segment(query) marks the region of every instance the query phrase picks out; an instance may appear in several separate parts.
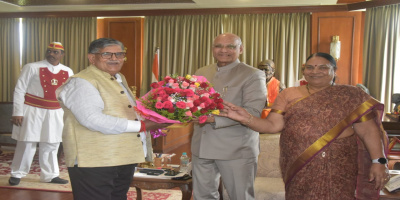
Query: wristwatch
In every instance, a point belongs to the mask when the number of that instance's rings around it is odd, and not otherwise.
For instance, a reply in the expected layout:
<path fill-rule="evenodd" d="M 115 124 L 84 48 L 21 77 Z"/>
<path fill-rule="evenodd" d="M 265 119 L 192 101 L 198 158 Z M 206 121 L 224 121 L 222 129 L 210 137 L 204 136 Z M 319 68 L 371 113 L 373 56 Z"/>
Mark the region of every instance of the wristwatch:
<path fill-rule="evenodd" d="M 381 157 L 381 158 L 374 159 L 373 158 L 372 163 L 383 164 L 387 164 L 388 162 L 388 161 L 385 157 Z"/>

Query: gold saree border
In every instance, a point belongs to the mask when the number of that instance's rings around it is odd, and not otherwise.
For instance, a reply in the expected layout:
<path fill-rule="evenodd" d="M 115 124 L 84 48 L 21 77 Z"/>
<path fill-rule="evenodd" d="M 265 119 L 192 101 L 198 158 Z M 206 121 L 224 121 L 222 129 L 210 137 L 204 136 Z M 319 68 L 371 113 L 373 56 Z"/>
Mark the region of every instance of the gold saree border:
<path fill-rule="evenodd" d="M 302 153 L 285 173 L 284 181 L 285 185 L 295 176 L 297 172 L 301 170 L 301 168 L 321 150 L 336 139 L 350 123 L 355 122 L 359 118 L 363 116 L 366 112 L 380 103 L 380 102 L 372 98 L 363 103 L 358 107 L 344 119 L 337 124 L 331 129 L 316 141 L 310 146 Z"/>
<path fill-rule="evenodd" d="M 275 109 L 271 109 L 271 111 L 269 112 L 271 112 L 283 115 L 285 114 L 285 112 L 281 110 Z"/>

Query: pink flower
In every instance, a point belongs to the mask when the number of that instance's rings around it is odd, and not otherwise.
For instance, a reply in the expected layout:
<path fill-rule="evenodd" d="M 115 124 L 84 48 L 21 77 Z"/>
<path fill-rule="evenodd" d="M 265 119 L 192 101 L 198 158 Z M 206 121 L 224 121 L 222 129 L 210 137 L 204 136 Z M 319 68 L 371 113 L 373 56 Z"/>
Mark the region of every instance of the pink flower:
<path fill-rule="evenodd" d="M 179 84 L 177 83 L 173 83 L 171 86 L 171 88 L 176 89 L 174 88 L 179 88 Z"/>
<path fill-rule="evenodd" d="M 185 104 L 187 105 L 185 106 L 190 108 L 194 106 L 193 102 L 188 102 Z"/>
<path fill-rule="evenodd" d="M 186 103 L 182 101 L 180 101 L 176 103 L 176 105 L 178 108 L 185 109 L 186 107 Z"/>
<path fill-rule="evenodd" d="M 190 111 L 188 111 L 184 113 L 186 114 L 184 115 L 188 116 L 192 116 L 192 112 Z"/>
<path fill-rule="evenodd" d="M 196 95 L 194 95 L 191 97 L 195 100 L 199 99 L 199 96 L 195 94 Z"/>
<path fill-rule="evenodd" d="M 205 122 L 206 122 L 206 121 L 208 117 L 204 115 L 203 115 L 199 117 L 199 123 L 201 124 Z"/>
<path fill-rule="evenodd" d="M 160 102 L 157 102 L 155 105 L 156 108 L 158 109 L 162 109 L 164 107 L 164 103 Z"/>
<path fill-rule="evenodd" d="M 159 96 L 162 97 L 166 95 L 166 94 L 165 90 L 161 89 L 158 89 L 156 93 L 158 97 Z"/>
<path fill-rule="evenodd" d="M 182 83 L 182 86 L 183 88 L 187 88 L 190 84 L 185 81 Z"/>
<path fill-rule="evenodd" d="M 210 96 L 210 94 L 209 93 L 206 93 L 202 94 L 202 97 L 206 97 L 209 98 Z"/>
<path fill-rule="evenodd" d="M 173 108 L 173 105 L 171 101 L 168 101 L 164 102 L 164 107 L 165 109 L 169 109 Z"/>
<path fill-rule="evenodd" d="M 199 120 L 200 123 L 204 123 L 208 118 L 208 116 L 217 109 L 223 108 L 223 101 L 218 93 L 213 92 L 212 84 L 208 82 L 206 78 L 202 76 L 188 75 L 184 77 L 175 75 L 171 76 L 167 76 L 161 81 L 151 84 L 152 90 L 144 96 L 139 99 L 138 108 L 139 112 L 144 114 L 143 117 L 151 120 L 155 119 L 158 122 L 174 121 L 171 123 L 176 123 L 176 121 L 184 123 L 196 116 Z"/>
<path fill-rule="evenodd" d="M 209 91 L 210 94 L 214 94 L 215 92 L 214 88 L 210 88 Z"/>

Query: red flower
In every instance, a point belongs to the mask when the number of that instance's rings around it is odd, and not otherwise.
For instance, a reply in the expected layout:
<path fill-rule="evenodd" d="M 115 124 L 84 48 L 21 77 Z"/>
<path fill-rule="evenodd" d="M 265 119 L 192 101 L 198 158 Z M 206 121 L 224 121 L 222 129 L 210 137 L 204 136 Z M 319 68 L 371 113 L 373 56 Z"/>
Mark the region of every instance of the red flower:
<path fill-rule="evenodd" d="M 221 103 L 218 103 L 217 105 L 217 109 L 222 110 L 224 107 L 225 106 Z"/>
<path fill-rule="evenodd" d="M 204 82 L 203 81 L 200 85 L 200 87 L 205 88 L 207 88 L 209 86 L 208 83 Z"/>
<path fill-rule="evenodd" d="M 193 106 L 195 107 L 191 107 L 190 110 L 193 114 L 194 112 L 198 111 L 198 110 L 197 106 Z"/>
<path fill-rule="evenodd" d="M 194 106 L 199 106 L 201 103 L 202 102 L 198 99 L 193 101 Z"/>
<path fill-rule="evenodd" d="M 150 84 L 151 87 L 155 89 L 155 88 L 159 88 L 161 86 L 156 82 L 154 82 Z"/>
<path fill-rule="evenodd" d="M 199 123 L 203 123 L 206 122 L 206 121 L 208 117 L 204 115 L 202 116 L 200 116 L 199 119 Z"/>
<path fill-rule="evenodd" d="M 200 112 L 202 114 L 204 114 L 208 112 L 208 110 L 206 109 L 201 109 Z"/>
<path fill-rule="evenodd" d="M 164 81 L 159 81 L 158 84 L 161 88 L 165 83 Z"/>
<path fill-rule="evenodd" d="M 221 96 L 220 95 L 219 93 L 218 93 L 215 93 L 211 94 L 211 97 L 216 99 Z"/>
<path fill-rule="evenodd" d="M 210 109 L 215 109 L 217 105 L 216 103 L 212 102 L 208 105 L 209 110 Z"/>
<path fill-rule="evenodd" d="M 222 103 L 223 101 L 223 99 L 221 98 L 218 98 L 214 99 L 214 102 L 217 103 Z"/>
<path fill-rule="evenodd" d="M 172 78 L 168 76 L 164 78 L 164 81 L 167 82 Z"/>
<path fill-rule="evenodd" d="M 175 90 L 171 88 L 166 87 L 165 90 L 166 94 L 170 95 L 176 92 L 175 91 Z"/>
<path fill-rule="evenodd" d="M 204 96 L 200 98 L 200 101 L 208 104 L 211 103 L 211 99 L 210 99 L 207 97 Z"/>
<path fill-rule="evenodd" d="M 189 89 L 185 89 L 183 90 L 184 96 L 188 97 L 192 97 L 194 94 L 193 90 Z"/>

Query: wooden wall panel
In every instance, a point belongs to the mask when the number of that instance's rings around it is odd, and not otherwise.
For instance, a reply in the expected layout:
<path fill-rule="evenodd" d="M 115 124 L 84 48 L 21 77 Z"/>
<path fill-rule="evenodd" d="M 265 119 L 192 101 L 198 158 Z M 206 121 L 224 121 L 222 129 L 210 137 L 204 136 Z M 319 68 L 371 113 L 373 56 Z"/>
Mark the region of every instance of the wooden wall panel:
<path fill-rule="evenodd" d="M 361 52 L 361 46 L 362 38 L 361 34 L 362 22 L 362 12 L 330 12 L 326 13 L 313 13 L 312 16 L 311 45 L 312 53 L 321 52 L 330 53 L 330 43 L 332 40 L 332 36 L 337 35 L 339 36 L 341 43 L 341 56 L 337 63 L 338 69 L 336 73 L 337 77 L 336 81 L 340 84 L 346 84 L 355 85 L 360 82 L 362 66 L 360 62 Z"/>
<path fill-rule="evenodd" d="M 121 73 L 124 74 L 130 87 L 136 86 L 136 94 L 139 94 L 141 84 L 142 80 L 142 58 L 143 36 L 143 26 L 144 18 L 106 18 L 104 19 L 98 19 L 98 37 L 109 37 L 121 41 L 124 45 L 127 51 L 126 60 L 121 70 Z"/>

